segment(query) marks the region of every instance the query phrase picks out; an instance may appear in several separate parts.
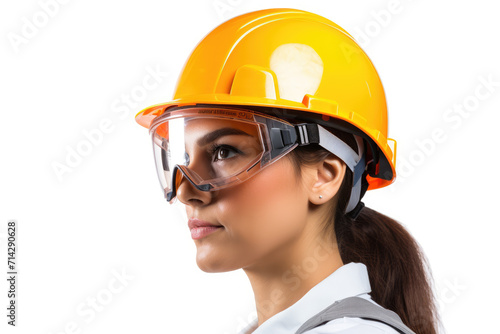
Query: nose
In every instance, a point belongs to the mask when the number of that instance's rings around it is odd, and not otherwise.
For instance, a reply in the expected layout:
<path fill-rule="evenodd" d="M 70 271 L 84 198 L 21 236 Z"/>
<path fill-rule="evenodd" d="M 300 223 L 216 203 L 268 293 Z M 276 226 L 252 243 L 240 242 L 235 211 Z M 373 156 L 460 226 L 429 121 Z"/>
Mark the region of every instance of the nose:
<path fill-rule="evenodd" d="M 209 191 L 203 191 L 198 189 L 185 177 L 183 173 L 179 171 L 179 177 L 180 179 L 177 183 L 176 196 L 178 200 L 182 203 L 186 205 L 193 206 L 204 206 L 208 204 L 212 201 L 213 196 L 213 192 Z"/>

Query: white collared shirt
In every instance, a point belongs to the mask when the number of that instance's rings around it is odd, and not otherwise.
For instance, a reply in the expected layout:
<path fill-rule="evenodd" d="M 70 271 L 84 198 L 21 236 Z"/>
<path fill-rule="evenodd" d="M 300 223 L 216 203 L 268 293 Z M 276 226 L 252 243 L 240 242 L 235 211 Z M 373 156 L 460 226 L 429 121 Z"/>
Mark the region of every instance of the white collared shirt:
<path fill-rule="evenodd" d="M 360 263 L 348 263 L 339 268 L 334 272 L 309 290 L 304 296 L 291 306 L 273 316 L 257 327 L 257 318 L 238 334 L 293 334 L 310 318 L 332 304 L 336 301 L 349 297 L 356 296 L 366 299 L 379 306 L 370 297 L 371 288 L 366 266 Z M 345 334 L 398 334 L 398 332 L 388 325 L 381 322 L 352 317 L 346 317 L 332 320 L 320 326 L 306 332 L 308 334 L 328 334 L 332 333 Z"/>

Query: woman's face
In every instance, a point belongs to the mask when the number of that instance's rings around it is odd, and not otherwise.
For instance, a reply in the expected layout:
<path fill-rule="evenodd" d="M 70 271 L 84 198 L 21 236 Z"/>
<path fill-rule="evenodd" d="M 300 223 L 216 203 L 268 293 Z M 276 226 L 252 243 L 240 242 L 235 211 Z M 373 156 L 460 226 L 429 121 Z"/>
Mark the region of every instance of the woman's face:
<path fill-rule="evenodd" d="M 202 220 L 223 227 L 199 239 L 194 239 L 197 249 L 197 264 L 204 272 L 221 272 L 235 270 L 241 268 L 267 268 L 267 270 L 277 269 L 277 265 L 285 265 L 283 255 L 292 255 L 295 244 L 299 242 L 308 220 L 308 194 L 303 185 L 308 183 L 298 179 L 292 162 L 285 156 L 242 183 L 228 188 L 207 192 L 197 190 L 190 182 L 183 178 L 177 190 L 177 199 L 184 204 L 188 218 Z M 208 148 L 212 149 L 218 145 L 235 145 L 244 142 L 244 149 L 259 151 L 258 145 L 253 143 L 251 137 L 244 135 L 230 135 L 217 138 L 205 148 L 193 143 L 199 143 L 201 138 L 224 126 L 220 120 L 195 120 L 186 125 L 191 128 L 186 130 L 186 151 L 189 155 L 190 167 L 197 168 L 197 162 L 214 163 L 206 159 Z M 229 158 L 215 162 L 223 165 L 221 169 L 230 168 L 236 159 L 246 159 L 243 153 L 241 157 L 228 150 L 215 153 L 218 158 Z M 244 132 L 251 133 L 251 128 L 243 128 Z"/>

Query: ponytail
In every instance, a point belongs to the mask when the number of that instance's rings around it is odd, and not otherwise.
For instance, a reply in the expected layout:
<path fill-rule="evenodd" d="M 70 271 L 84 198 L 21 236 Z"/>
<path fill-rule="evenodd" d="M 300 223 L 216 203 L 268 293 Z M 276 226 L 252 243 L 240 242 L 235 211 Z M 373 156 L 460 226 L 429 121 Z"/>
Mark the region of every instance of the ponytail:
<path fill-rule="evenodd" d="M 352 179 L 352 172 L 346 168 L 346 175 L 337 196 L 338 201 L 331 209 L 331 217 L 335 217 L 335 223 L 327 222 L 323 227 L 323 232 L 335 234 L 343 263 L 358 262 L 367 266 L 372 291 L 371 296 L 374 301 L 383 307 L 397 313 L 405 324 L 418 334 L 436 334 L 437 330 L 438 317 L 431 286 L 431 277 L 427 261 L 418 243 L 402 225 L 393 219 L 367 207 L 362 208 L 358 216 L 354 219 L 344 213 L 350 194 Z M 290 157 L 298 172 L 301 165 L 314 163 L 322 160 L 332 153 L 318 146 L 310 145 L 297 148 L 291 152 Z"/>
<path fill-rule="evenodd" d="M 436 319 L 436 311 L 433 296 L 426 269 L 428 265 L 419 245 L 404 227 L 396 221 L 370 208 L 364 207 L 357 218 L 353 220 L 345 216 L 335 222 L 335 230 L 340 253 L 343 263 L 358 262 L 367 266 L 372 291 L 371 295 L 373 300 L 382 306 L 397 313 L 405 324 L 417 333 L 430 334 L 438 333 L 435 327 Z"/>

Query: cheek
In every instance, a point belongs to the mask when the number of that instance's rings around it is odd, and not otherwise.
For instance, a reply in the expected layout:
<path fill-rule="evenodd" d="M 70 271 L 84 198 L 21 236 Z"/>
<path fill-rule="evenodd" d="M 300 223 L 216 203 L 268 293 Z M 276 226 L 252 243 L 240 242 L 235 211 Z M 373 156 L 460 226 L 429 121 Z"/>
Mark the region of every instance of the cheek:
<path fill-rule="evenodd" d="M 228 232 L 232 234 L 239 242 L 255 249 L 267 249 L 285 242 L 302 230 L 305 224 L 308 206 L 307 196 L 297 179 L 292 165 L 287 159 L 282 158 L 245 182 L 226 191 L 220 198 L 219 205 L 221 222 L 227 224 Z"/>

